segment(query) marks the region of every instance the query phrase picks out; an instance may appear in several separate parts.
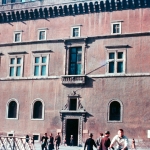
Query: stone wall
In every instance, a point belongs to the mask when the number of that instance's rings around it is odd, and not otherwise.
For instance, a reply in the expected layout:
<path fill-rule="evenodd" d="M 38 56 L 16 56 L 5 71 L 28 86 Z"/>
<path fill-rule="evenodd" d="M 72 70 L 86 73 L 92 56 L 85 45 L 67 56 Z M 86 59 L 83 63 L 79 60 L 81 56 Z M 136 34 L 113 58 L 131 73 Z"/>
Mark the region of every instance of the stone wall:
<path fill-rule="evenodd" d="M 68 98 L 68 95 L 75 91 L 80 95 L 80 100 L 84 108 L 87 112 L 85 122 L 83 120 L 83 130 L 87 130 L 94 133 L 94 137 L 98 136 L 99 132 L 103 132 L 106 130 L 110 130 L 111 134 L 111 138 L 117 133 L 118 128 L 123 128 L 126 134 L 130 139 L 134 138 L 138 140 L 148 141 L 147 134 L 147 130 L 149 130 L 149 104 L 150 67 L 149 36 L 149 22 L 148 18 L 150 12 L 149 8 L 141 8 L 132 10 L 132 9 L 110 12 L 92 13 L 49 18 L 44 19 L 42 18 L 30 20 L 6 22 L 1 23 L 0 28 L 0 102 L 0 108 L 1 112 L 0 117 L 1 120 L 0 125 L 0 133 L 6 135 L 6 132 L 15 131 L 15 135 L 23 135 L 35 133 L 40 133 L 41 135 L 46 132 L 56 134 L 57 129 L 62 129 L 62 121 L 60 117 L 60 112 L 67 102 Z M 67 75 L 67 56 L 69 49 L 72 45 L 74 47 L 78 46 L 82 47 L 84 52 L 83 63 L 85 79 L 85 84 L 70 84 L 68 85 L 62 84 L 62 75 Z M 125 49 L 126 55 L 125 74 L 108 74 L 107 69 L 107 53 L 108 49 L 115 50 Z M 38 52 L 47 51 L 49 56 L 48 76 L 44 77 L 37 77 L 33 76 L 33 59 L 34 51 Z M 23 76 L 17 78 L 9 77 L 9 67 L 10 55 L 16 55 L 21 52 L 24 58 L 23 67 Z M 122 120 L 119 122 L 108 122 L 109 103 L 114 100 L 119 101 L 122 105 Z M 32 104 L 35 99 L 41 99 L 44 103 L 44 120 L 35 120 L 31 119 L 32 109 Z M 7 119 L 7 107 L 8 101 L 13 98 L 19 102 L 19 114 L 18 119 Z M 121 34 L 111 34 L 111 22 L 121 22 L 122 26 Z M 80 25 L 81 29 L 81 36 L 76 38 L 71 38 L 71 26 Z M 38 41 L 38 29 L 47 28 L 47 38 L 43 41 Z M 14 31 L 22 31 L 22 41 L 18 43 L 13 42 Z M 88 135 L 84 134 L 82 138 L 83 142 Z"/>

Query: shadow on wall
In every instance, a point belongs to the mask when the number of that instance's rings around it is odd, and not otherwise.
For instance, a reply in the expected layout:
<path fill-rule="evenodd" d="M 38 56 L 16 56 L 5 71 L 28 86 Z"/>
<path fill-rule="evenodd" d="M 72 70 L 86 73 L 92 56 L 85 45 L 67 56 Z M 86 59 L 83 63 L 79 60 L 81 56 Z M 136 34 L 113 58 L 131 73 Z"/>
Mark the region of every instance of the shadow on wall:
<path fill-rule="evenodd" d="M 87 112 L 86 111 L 86 116 L 84 122 L 87 122 L 89 118 L 94 117 L 93 115 Z"/>

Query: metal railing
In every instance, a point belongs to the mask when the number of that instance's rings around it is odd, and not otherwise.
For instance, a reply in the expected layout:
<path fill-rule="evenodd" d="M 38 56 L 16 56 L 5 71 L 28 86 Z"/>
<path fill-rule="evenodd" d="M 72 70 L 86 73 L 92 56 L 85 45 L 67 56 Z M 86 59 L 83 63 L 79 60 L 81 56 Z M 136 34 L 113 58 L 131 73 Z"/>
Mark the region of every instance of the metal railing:
<path fill-rule="evenodd" d="M 0 136 L 0 150 L 31 150 L 33 149 L 31 144 L 26 142 L 26 138 L 18 137 L 4 136 Z"/>

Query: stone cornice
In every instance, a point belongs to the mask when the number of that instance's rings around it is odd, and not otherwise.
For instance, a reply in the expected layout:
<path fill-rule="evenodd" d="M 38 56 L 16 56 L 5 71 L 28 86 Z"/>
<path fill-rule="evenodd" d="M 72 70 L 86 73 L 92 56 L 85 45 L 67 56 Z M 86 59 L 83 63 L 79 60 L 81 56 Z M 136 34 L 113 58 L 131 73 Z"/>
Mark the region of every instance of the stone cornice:
<path fill-rule="evenodd" d="M 0 23 L 13 22 L 17 21 L 30 20 L 34 20 L 44 18 L 52 18 L 61 16 L 76 15 L 91 13 L 108 12 L 116 11 L 121 10 L 134 9 L 145 8 L 149 8 L 150 6 L 149 0 L 141 0 L 143 1 L 138 0 L 134 1 L 135 0 L 123 0 L 117 1 L 119 0 L 110 1 L 106 0 L 106 1 L 86 0 L 79 0 L 75 1 L 70 1 L 62 3 L 48 3 L 48 1 L 39 1 L 23 3 L 16 3 L 5 5 L 0 6 Z"/>
<path fill-rule="evenodd" d="M 9 55 L 14 55 L 23 54 L 27 54 L 27 52 L 25 51 L 20 52 L 22 51 L 18 52 L 8 52 Z"/>
<path fill-rule="evenodd" d="M 124 74 L 100 74 L 92 75 L 88 75 L 85 77 L 94 78 L 120 78 L 135 77 L 150 77 L 150 73 L 128 73 Z M 52 80 L 61 79 L 62 75 L 58 76 L 54 76 L 42 77 L 17 77 L 13 78 L 9 77 L 4 78 L 0 78 L 0 81 L 10 81 L 14 80 L 12 81 L 19 80 Z M 63 76 L 65 76 L 64 74 Z"/>
<path fill-rule="evenodd" d="M 129 33 L 121 34 L 115 35 L 117 34 L 111 35 L 110 33 L 110 35 L 94 36 L 85 37 L 73 38 L 56 39 L 47 40 L 39 41 L 38 40 L 36 41 L 28 41 L 24 42 L 10 43 L 6 43 L 0 44 L 0 47 L 11 46 L 25 45 L 34 44 L 52 43 L 64 43 L 65 40 L 65 42 L 68 41 L 74 42 L 79 41 L 85 41 L 85 39 L 88 45 L 88 39 L 102 39 L 121 38 L 135 37 L 140 36 L 150 36 L 150 32 L 137 32 L 135 33 Z M 124 45 L 128 47 L 127 43 Z M 105 47 L 107 47 L 106 45 Z"/>

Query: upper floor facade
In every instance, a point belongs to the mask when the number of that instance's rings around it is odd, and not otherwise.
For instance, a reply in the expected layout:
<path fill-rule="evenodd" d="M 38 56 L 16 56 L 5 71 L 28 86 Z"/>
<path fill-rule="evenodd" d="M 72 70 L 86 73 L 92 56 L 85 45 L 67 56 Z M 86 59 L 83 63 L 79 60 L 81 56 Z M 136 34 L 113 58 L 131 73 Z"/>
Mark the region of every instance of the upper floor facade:
<path fill-rule="evenodd" d="M 150 9 L 148 7 L 148 1 L 135 1 L 135 6 L 140 6 L 139 8 L 131 9 L 125 9 L 117 10 L 128 4 L 131 4 L 130 1 L 122 1 L 109 3 L 108 1 L 101 1 L 96 3 L 95 1 L 86 1 L 89 3 L 79 1 L 79 6 L 74 2 L 58 5 L 54 3 L 52 8 L 51 5 L 42 5 L 35 7 L 30 6 L 27 8 L 23 8 L 27 3 L 15 3 L 12 10 L 5 10 L 5 12 L 1 11 L 0 38 L 0 65 L 0 79 L 35 78 L 59 78 L 62 76 L 70 76 L 79 75 L 83 81 L 84 84 L 84 76 L 87 75 L 95 77 L 116 76 L 149 75 L 150 70 L 149 51 L 149 32 L 150 28 L 148 18 L 150 13 Z M 62 13 L 58 13 L 57 6 L 64 6 L 60 8 L 69 8 L 67 9 L 68 15 L 64 9 Z M 16 9 L 15 5 L 21 5 L 22 9 Z M 111 11 L 107 11 L 108 6 L 113 6 L 108 8 L 113 8 Z M 6 4 L 3 8 L 13 4 Z M 33 4 L 40 1 L 33 2 L 27 2 Z M 103 4 L 105 11 L 101 10 Z M 114 9 L 114 5 L 109 4 L 117 4 Z M 81 3 L 84 9 L 81 9 Z"/>

